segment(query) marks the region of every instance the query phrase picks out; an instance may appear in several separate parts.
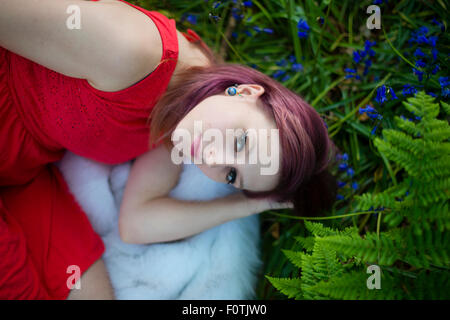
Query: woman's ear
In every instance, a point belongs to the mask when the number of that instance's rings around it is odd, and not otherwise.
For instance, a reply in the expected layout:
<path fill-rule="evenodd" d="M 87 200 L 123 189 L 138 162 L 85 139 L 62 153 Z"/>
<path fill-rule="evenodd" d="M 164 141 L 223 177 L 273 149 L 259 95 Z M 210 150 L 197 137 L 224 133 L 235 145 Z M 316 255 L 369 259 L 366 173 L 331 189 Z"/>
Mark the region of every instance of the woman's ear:
<path fill-rule="evenodd" d="M 237 92 L 243 96 L 245 96 L 257 98 L 261 96 L 265 91 L 263 87 L 261 85 L 255 84 L 242 84 L 237 87 Z"/>

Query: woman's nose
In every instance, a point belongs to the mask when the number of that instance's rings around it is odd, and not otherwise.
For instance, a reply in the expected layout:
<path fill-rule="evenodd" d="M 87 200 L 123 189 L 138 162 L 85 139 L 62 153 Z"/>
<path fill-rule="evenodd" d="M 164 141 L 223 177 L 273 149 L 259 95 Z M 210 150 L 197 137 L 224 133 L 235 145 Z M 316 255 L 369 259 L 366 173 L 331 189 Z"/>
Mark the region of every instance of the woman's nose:
<path fill-rule="evenodd" d="M 217 162 L 216 154 L 217 155 L 215 148 L 212 148 L 212 147 L 205 150 L 205 160 L 206 164 L 211 165 L 215 165 Z"/>

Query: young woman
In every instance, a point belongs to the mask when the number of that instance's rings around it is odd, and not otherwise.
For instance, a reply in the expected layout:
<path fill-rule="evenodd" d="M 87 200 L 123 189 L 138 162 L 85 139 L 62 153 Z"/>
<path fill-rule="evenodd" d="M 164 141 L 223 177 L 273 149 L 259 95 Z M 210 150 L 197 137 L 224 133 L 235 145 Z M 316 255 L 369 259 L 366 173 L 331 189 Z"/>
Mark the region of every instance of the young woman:
<path fill-rule="evenodd" d="M 274 208 L 293 207 L 298 214 L 314 214 L 330 207 L 334 201 L 336 184 L 328 169 L 334 150 L 325 126 L 317 112 L 298 96 L 269 77 L 251 68 L 226 63 L 215 57 L 195 32 L 179 33 L 174 21 L 155 11 L 148 11 L 121 0 L 84 1 L 80 0 L 3 0 L 0 20 L 0 299 L 20 299 L 113 298 L 112 289 L 101 257 L 104 247 L 100 237 L 94 232 L 84 213 L 70 193 L 62 176 L 52 162 L 60 160 L 66 150 L 101 162 L 115 164 L 135 159 L 128 180 L 120 210 L 119 226 L 122 240 L 132 243 L 149 243 L 175 240 L 190 236 L 224 222 Z M 193 138 L 191 155 L 183 153 L 184 157 L 198 157 L 206 162 L 197 165 L 207 176 L 219 182 L 230 183 L 242 191 L 227 197 L 205 202 L 180 201 L 166 196 L 178 181 L 182 166 L 172 161 L 177 152 L 172 139 L 178 131 L 188 132 Z M 261 175 L 262 162 L 230 165 L 217 161 L 218 147 L 213 143 L 200 154 L 204 136 L 195 133 L 195 121 L 201 121 L 204 129 L 214 129 L 225 135 L 226 129 L 243 130 L 230 151 L 236 156 L 257 152 L 247 136 L 248 130 L 277 129 L 280 138 L 267 149 L 280 160 L 279 171 L 269 175 Z M 69 27 L 68 19 L 78 19 L 81 24 Z M 82 284 L 80 289 L 70 289 L 75 282 Z"/>

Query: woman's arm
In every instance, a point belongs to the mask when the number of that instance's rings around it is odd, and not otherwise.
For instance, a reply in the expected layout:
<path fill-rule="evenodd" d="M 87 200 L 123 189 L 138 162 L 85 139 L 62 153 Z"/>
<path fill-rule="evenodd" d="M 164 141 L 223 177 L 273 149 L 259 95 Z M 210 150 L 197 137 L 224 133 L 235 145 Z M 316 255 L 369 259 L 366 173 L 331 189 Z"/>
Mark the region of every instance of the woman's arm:
<path fill-rule="evenodd" d="M 139 80 L 152 71 L 161 58 L 162 48 L 161 38 L 156 27 L 149 17 L 128 5 L 117 1 L 103 1 L 97 2 L 77 0 L 2 0 L 0 4 L 0 46 L 55 71 L 71 77 L 88 79 L 96 88 L 107 91 L 115 91 L 126 87 Z M 71 29 L 67 27 L 66 22 L 74 14 L 66 11 L 72 5 L 78 7 L 80 15 L 80 29 Z"/>
<path fill-rule="evenodd" d="M 131 169 L 125 189 L 119 216 L 119 227 L 121 239 L 125 242 L 140 244 L 170 241 L 181 239 L 234 219 L 243 217 L 273 208 L 273 209 L 290 206 L 285 204 L 279 204 L 264 200 L 250 199 L 245 197 L 241 192 L 210 201 L 185 201 L 172 198 L 166 195 L 177 185 L 182 166 L 173 164 L 170 157 L 170 153 L 163 145 L 153 150 L 137 158 Z"/>

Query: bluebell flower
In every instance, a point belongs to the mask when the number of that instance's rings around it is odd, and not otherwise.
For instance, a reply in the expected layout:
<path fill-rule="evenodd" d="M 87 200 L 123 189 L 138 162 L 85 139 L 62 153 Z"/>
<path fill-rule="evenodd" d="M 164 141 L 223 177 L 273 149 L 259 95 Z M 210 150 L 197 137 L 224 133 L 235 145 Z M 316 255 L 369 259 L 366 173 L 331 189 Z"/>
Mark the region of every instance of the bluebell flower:
<path fill-rule="evenodd" d="M 307 32 L 299 31 L 298 32 L 298 37 L 301 38 L 307 38 L 308 34 Z"/>
<path fill-rule="evenodd" d="M 341 188 L 345 186 L 346 184 L 346 182 L 338 181 L 337 180 L 338 188 Z"/>
<path fill-rule="evenodd" d="M 286 59 L 282 59 L 278 61 L 277 60 L 276 65 L 277 65 L 282 67 L 287 65 L 287 63 Z"/>
<path fill-rule="evenodd" d="M 310 29 L 309 25 L 307 23 L 304 19 L 299 19 L 297 26 L 297 28 L 302 30 L 309 31 Z"/>
<path fill-rule="evenodd" d="M 274 78 L 278 78 L 286 73 L 286 71 L 284 70 L 278 70 L 274 72 L 273 76 Z"/>
<path fill-rule="evenodd" d="M 440 66 L 441 65 L 437 64 L 435 65 L 434 66 L 431 72 L 433 75 L 437 73 L 438 70 L 439 72 Z"/>
<path fill-rule="evenodd" d="M 447 77 L 439 77 L 439 83 L 441 87 L 442 88 L 448 86 L 450 84 L 448 75 Z"/>
<path fill-rule="evenodd" d="M 288 59 L 291 63 L 295 63 L 296 61 L 296 57 L 294 55 L 290 55 L 288 58 Z"/>
<path fill-rule="evenodd" d="M 350 166 L 347 170 L 347 175 L 351 177 L 355 176 L 354 175 L 354 171 Z"/>
<path fill-rule="evenodd" d="M 310 28 L 306 21 L 304 19 L 300 19 L 298 22 L 297 26 L 298 30 L 298 37 L 303 38 L 307 38 L 308 34 L 309 34 Z"/>
<path fill-rule="evenodd" d="M 253 5 L 252 1 L 248 0 L 249 1 L 244 1 L 243 4 L 245 7 L 251 7 Z"/>
<path fill-rule="evenodd" d="M 243 19 L 244 17 L 244 15 L 239 13 L 241 12 L 239 8 L 235 7 L 234 7 L 231 9 L 231 13 L 234 18 L 238 21 Z"/>
<path fill-rule="evenodd" d="M 337 200 L 344 200 L 344 196 L 340 194 L 337 194 L 336 197 Z"/>
<path fill-rule="evenodd" d="M 290 79 L 290 75 L 286 75 L 280 80 L 284 82 L 285 81 L 289 80 Z"/>
<path fill-rule="evenodd" d="M 438 50 L 434 47 L 431 52 L 432 53 L 433 61 L 437 60 L 437 58 Z"/>
<path fill-rule="evenodd" d="M 233 38 L 237 38 L 238 37 L 238 33 L 236 32 L 232 32 L 232 34 L 231 34 Z"/>
<path fill-rule="evenodd" d="M 344 71 L 348 73 L 356 73 L 356 70 L 354 69 L 349 68 L 345 68 Z"/>
<path fill-rule="evenodd" d="M 448 97 L 450 94 L 450 89 L 448 88 L 447 88 L 450 83 L 448 75 L 447 77 L 439 77 L 439 83 L 441 87 L 442 91 L 442 93 L 441 93 L 443 97 Z"/>
<path fill-rule="evenodd" d="M 370 106 L 371 105 L 366 105 L 366 107 L 360 107 L 359 109 L 359 113 L 361 114 L 365 112 L 368 113 L 377 113 L 377 110 Z"/>
<path fill-rule="evenodd" d="M 375 125 L 371 131 L 371 135 L 374 135 L 375 134 L 377 129 L 379 125 L 379 122 L 376 126 Z"/>
<path fill-rule="evenodd" d="M 356 51 L 354 51 L 353 54 L 353 60 L 357 65 L 362 59 L 362 58 L 358 50 Z"/>
<path fill-rule="evenodd" d="M 260 32 L 263 30 L 261 28 L 257 26 L 254 26 L 252 27 L 255 31 Z"/>
<path fill-rule="evenodd" d="M 252 37 L 253 36 L 251 32 L 249 30 L 245 30 L 244 32 L 247 36 Z"/>
<path fill-rule="evenodd" d="M 412 86 L 413 85 L 406 84 L 403 86 L 402 95 L 404 96 L 413 94 L 417 93 L 417 89 Z"/>
<path fill-rule="evenodd" d="M 368 74 L 370 66 L 372 65 L 372 61 L 369 59 L 368 59 L 364 61 L 365 65 L 365 66 L 363 74 L 364 76 Z"/>
<path fill-rule="evenodd" d="M 296 72 L 302 71 L 303 69 L 303 65 L 299 63 L 293 63 L 292 66 L 292 70 Z"/>
<path fill-rule="evenodd" d="M 427 92 L 425 93 L 434 97 L 438 97 L 437 96 L 435 93 L 431 92 Z"/>
<path fill-rule="evenodd" d="M 377 89 L 377 94 L 375 100 L 377 102 L 380 104 L 382 104 L 387 101 L 386 94 L 386 87 L 387 86 L 383 85 Z"/>
<path fill-rule="evenodd" d="M 423 79 L 423 74 L 425 74 L 421 71 L 415 68 L 412 68 L 414 74 L 417 75 L 419 81 L 420 83 Z"/>
<path fill-rule="evenodd" d="M 190 24 L 195 25 L 197 24 L 197 17 L 196 15 L 188 14 L 186 17 L 186 19 Z"/>
<path fill-rule="evenodd" d="M 343 153 L 345 154 L 342 154 L 342 161 L 348 161 L 349 158 L 347 153 Z"/>
<path fill-rule="evenodd" d="M 344 171 L 348 168 L 348 164 L 344 162 L 345 163 L 340 163 L 338 167 L 338 168 L 340 171 Z"/>
<path fill-rule="evenodd" d="M 358 183 L 355 181 L 353 182 L 352 183 L 352 189 L 357 190 L 359 187 Z"/>
<path fill-rule="evenodd" d="M 273 29 L 268 28 L 264 28 L 263 31 L 263 32 L 267 33 L 272 34 L 274 33 Z"/>
<path fill-rule="evenodd" d="M 426 63 L 424 62 L 420 59 L 418 60 L 416 60 L 415 63 L 416 67 L 418 67 L 422 68 L 426 66 Z"/>
<path fill-rule="evenodd" d="M 436 42 L 438 37 L 436 36 L 430 36 L 428 39 L 427 43 L 431 46 L 434 47 L 436 46 Z"/>
<path fill-rule="evenodd" d="M 220 0 L 219 2 L 214 2 L 212 6 L 214 9 L 217 9 L 221 4 Z"/>
<path fill-rule="evenodd" d="M 417 48 L 414 53 L 414 56 L 419 57 L 425 57 L 425 55 L 421 49 L 419 48 Z"/>
<path fill-rule="evenodd" d="M 389 91 L 391 94 L 391 99 L 393 100 L 398 99 L 398 98 L 395 93 L 395 92 L 392 87 L 389 87 Z"/>
<path fill-rule="evenodd" d="M 433 18 L 432 21 L 433 23 L 439 26 L 442 32 L 446 31 L 445 30 L 445 28 L 444 24 L 436 20 L 436 18 Z"/>

